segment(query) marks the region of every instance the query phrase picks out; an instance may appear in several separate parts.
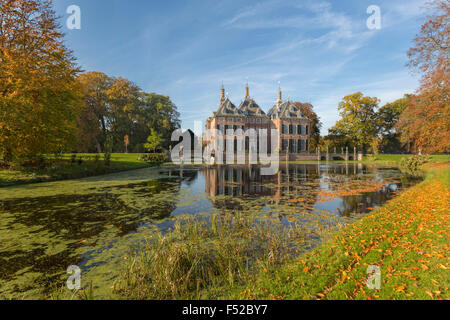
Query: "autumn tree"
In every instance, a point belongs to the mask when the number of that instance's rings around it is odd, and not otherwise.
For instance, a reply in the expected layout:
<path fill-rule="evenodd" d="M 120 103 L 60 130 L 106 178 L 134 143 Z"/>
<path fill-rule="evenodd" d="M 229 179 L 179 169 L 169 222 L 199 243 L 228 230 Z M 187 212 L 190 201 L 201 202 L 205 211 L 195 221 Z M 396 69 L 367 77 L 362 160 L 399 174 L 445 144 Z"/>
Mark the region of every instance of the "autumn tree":
<path fill-rule="evenodd" d="M 113 140 L 113 149 L 117 152 L 126 151 L 123 141 L 125 135 L 128 135 L 130 143 L 128 150 L 132 152 L 144 152 L 147 138 L 153 128 L 162 138 L 162 147 L 168 148 L 171 141 L 172 132 L 179 127 L 179 115 L 176 105 L 171 102 L 170 98 L 153 93 L 145 93 L 137 86 L 127 79 L 110 77 L 100 72 L 88 72 L 80 75 L 78 79 L 82 89 L 85 106 L 78 125 L 80 144 L 79 151 L 86 152 L 101 152 L 101 148 L 104 144 L 107 136 L 111 136 Z"/>
<path fill-rule="evenodd" d="M 65 47 L 62 34 L 50 0 L 0 0 L 0 156 L 5 161 L 31 159 L 40 154 L 59 152 L 67 149 L 75 140 L 76 121 L 81 107 L 76 77 L 79 70 L 76 65 L 72 52 Z"/>
<path fill-rule="evenodd" d="M 330 135 L 344 136 L 350 139 L 359 146 L 362 147 L 364 153 L 365 153 L 375 137 L 377 136 L 376 117 L 376 110 L 379 103 L 379 99 L 375 97 L 366 97 L 360 92 L 346 96 L 339 104 L 338 109 L 339 110 L 341 119 L 337 121 L 334 127 L 329 130 Z"/>
<path fill-rule="evenodd" d="M 310 103 L 303 103 L 297 102 L 295 103 L 294 103 L 307 118 L 311 120 L 311 126 L 310 130 L 311 135 L 310 144 L 310 148 L 311 150 L 315 150 L 320 143 L 321 131 L 322 124 L 318 115 L 314 112 L 313 107 Z"/>
<path fill-rule="evenodd" d="M 409 66 L 422 74 L 421 85 L 417 92 L 400 118 L 398 128 L 402 130 L 402 141 L 414 151 L 421 151 L 429 153 L 450 151 L 450 129 L 449 77 L 450 41 L 450 1 L 436 0 L 428 4 L 430 12 L 426 22 L 422 27 L 420 33 L 414 39 L 415 46 L 409 50 L 408 55 L 410 59 Z"/>

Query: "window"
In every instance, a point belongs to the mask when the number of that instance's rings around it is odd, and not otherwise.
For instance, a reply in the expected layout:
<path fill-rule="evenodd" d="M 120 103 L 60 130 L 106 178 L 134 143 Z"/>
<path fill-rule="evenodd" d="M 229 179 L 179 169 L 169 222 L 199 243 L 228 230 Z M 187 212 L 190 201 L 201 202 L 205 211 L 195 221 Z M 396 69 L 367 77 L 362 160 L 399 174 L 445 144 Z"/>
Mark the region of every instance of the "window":
<path fill-rule="evenodd" d="M 289 129 L 288 125 L 284 124 L 282 126 L 282 134 L 288 134 L 289 130 Z"/>
<path fill-rule="evenodd" d="M 306 135 L 306 127 L 303 125 L 299 126 L 301 127 L 300 132 L 301 135 Z"/>
<path fill-rule="evenodd" d="M 297 140 L 292 139 L 290 142 L 290 152 L 293 153 L 297 153 Z"/>
<path fill-rule="evenodd" d="M 306 150 L 305 140 L 299 140 L 300 142 L 300 152 L 305 152 Z"/>
<path fill-rule="evenodd" d="M 256 119 L 256 123 L 259 124 L 261 123 L 261 119 L 257 118 L 259 119 Z"/>
<path fill-rule="evenodd" d="M 225 118 L 222 117 L 220 118 L 219 119 L 220 122 L 225 122 Z"/>
<path fill-rule="evenodd" d="M 309 133 L 309 127 L 307 124 L 305 127 L 305 135 L 308 135 Z"/>
<path fill-rule="evenodd" d="M 234 118 L 228 118 L 228 122 L 234 122 Z"/>
<path fill-rule="evenodd" d="M 224 125 L 220 124 L 219 126 L 218 124 L 218 129 L 220 132 L 220 134 L 223 134 L 224 130 Z"/>
<path fill-rule="evenodd" d="M 255 120 L 254 118 L 251 118 L 250 121 L 251 124 L 254 124 Z"/>
<path fill-rule="evenodd" d="M 288 140 L 284 139 L 282 141 L 282 151 L 287 151 L 288 149 Z"/>
<path fill-rule="evenodd" d="M 302 131 L 301 132 L 302 128 L 302 127 L 303 126 L 299 125 L 297 127 L 297 134 L 299 135 L 303 134 L 301 133 Z"/>
<path fill-rule="evenodd" d="M 303 144 L 302 146 L 302 142 L 305 140 L 298 140 L 297 143 L 297 152 L 299 153 L 303 151 L 302 148 Z"/>
<path fill-rule="evenodd" d="M 297 134 L 297 126 L 296 125 L 292 125 L 292 134 Z"/>

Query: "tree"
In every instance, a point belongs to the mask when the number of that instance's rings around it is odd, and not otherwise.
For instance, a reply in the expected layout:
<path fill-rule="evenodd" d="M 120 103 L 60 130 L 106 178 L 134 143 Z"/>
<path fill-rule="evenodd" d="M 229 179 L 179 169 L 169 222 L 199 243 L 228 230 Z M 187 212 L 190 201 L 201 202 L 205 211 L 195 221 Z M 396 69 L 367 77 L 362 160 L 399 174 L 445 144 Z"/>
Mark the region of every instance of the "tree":
<path fill-rule="evenodd" d="M 147 139 L 147 143 L 144 145 L 147 150 L 149 151 L 153 151 L 153 153 L 155 153 L 157 149 L 161 148 L 163 141 L 162 135 L 158 133 L 157 133 L 152 127 L 150 136 Z"/>
<path fill-rule="evenodd" d="M 143 93 L 141 97 L 141 102 L 140 119 L 146 124 L 147 130 L 154 127 L 162 135 L 163 141 L 163 147 L 168 149 L 171 144 L 172 133 L 176 130 L 180 128 L 180 122 L 179 117 L 180 115 L 175 104 L 171 101 L 169 97 L 156 94 L 157 93 Z"/>
<path fill-rule="evenodd" d="M 366 97 L 360 92 L 356 93 L 345 97 L 339 104 L 338 109 L 340 112 L 341 119 L 336 123 L 334 127 L 329 130 L 330 135 L 346 136 L 363 148 L 364 154 L 373 141 L 377 134 L 376 121 L 376 108 L 378 107 L 379 99 L 375 97 Z"/>
<path fill-rule="evenodd" d="M 318 115 L 314 112 L 313 107 L 310 103 L 303 103 L 297 102 L 295 103 L 294 103 L 307 118 L 311 120 L 311 126 L 310 130 L 311 135 L 310 144 L 310 150 L 314 150 L 318 147 L 320 143 L 321 131 L 322 124 Z"/>
<path fill-rule="evenodd" d="M 400 133 L 397 126 L 400 117 L 407 107 L 412 98 L 412 95 L 405 95 L 404 97 L 391 103 L 388 103 L 378 109 L 376 116 L 376 123 L 379 136 L 378 138 L 374 139 L 373 145 L 375 145 L 381 153 L 399 153 L 404 151 L 400 140 L 401 131 Z"/>
<path fill-rule="evenodd" d="M 80 75 L 78 79 L 83 89 L 85 105 L 78 127 L 81 144 L 79 151 L 90 152 L 95 150 L 100 151 L 108 135 L 113 136 L 114 150 L 122 152 L 126 149 L 123 140 L 125 135 L 129 136 L 130 144 L 127 149 L 132 152 L 144 152 L 144 145 L 147 138 L 151 133 L 150 129 L 153 128 L 162 135 L 163 142 L 162 146 L 168 148 L 171 141 L 172 132 L 179 127 L 179 114 L 175 105 L 171 102 L 170 98 L 153 93 L 145 93 L 137 86 L 127 79 L 110 77 L 100 72 L 91 72 Z"/>
<path fill-rule="evenodd" d="M 81 107 L 79 88 L 76 81 L 76 77 L 80 70 L 76 66 L 72 52 L 65 47 L 63 41 L 63 34 L 59 31 L 60 27 L 52 7 L 52 1 L 40 0 L 0 0 L 0 156 L 6 161 L 33 159 L 39 154 L 60 152 L 70 147 L 75 142 L 76 123 Z"/>
<path fill-rule="evenodd" d="M 105 74 L 100 72 L 90 72 L 81 74 L 77 79 L 82 89 L 82 94 L 84 102 L 84 107 L 78 122 L 78 140 L 79 142 L 78 151 L 83 152 L 94 152 L 101 153 L 109 131 L 108 122 L 109 113 L 108 108 L 109 103 L 107 91 L 112 84 L 113 80 Z"/>
<path fill-rule="evenodd" d="M 409 66 L 422 74 L 421 85 L 416 94 L 411 100 L 406 109 L 401 116 L 397 127 L 402 130 L 401 141 L 413 151 L 422 151 L 430 153 L 437 152 L 450 152 L 450 118 L 449 85 L 450 81 L 449 72 L 450 67 L 449 60 L 450 42 L 449 38 L 450 32 L 450 2 L 442 0 L 436 0 L 429 3 L 430 14 L 426 23 L 422 26 L 420 34 L 414 39 L 415 45 L 408 53 L 410 60 Z"/>
<path fill-rule="evenodd" d="M 124 142 L 125 148 L 125 152 L 128 153 L 128 146 L 130 142 L 128 133 L 127 135 L 124 136 Z"/>

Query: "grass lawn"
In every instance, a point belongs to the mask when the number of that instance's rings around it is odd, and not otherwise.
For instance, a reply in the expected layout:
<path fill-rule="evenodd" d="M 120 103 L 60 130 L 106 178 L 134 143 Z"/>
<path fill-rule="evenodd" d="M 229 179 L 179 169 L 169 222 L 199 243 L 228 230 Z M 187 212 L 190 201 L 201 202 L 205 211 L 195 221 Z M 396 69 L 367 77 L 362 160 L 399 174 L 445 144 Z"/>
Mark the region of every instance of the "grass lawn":
<path fill-rule="evenodd" d="M 379 162 L 400 163 L 403 158 L 411 155 L 393 154 L 379 154 L 374 156 L 374 158 L 366 157 L 363 160 L 363 162 Z M 431 155 L 430 158 L 431 158 L 431 162 L 436 163 L 441 163 L 450 162 L 450 155 Z"/>
<path fill-rule="evenodd" d="M 358 222 L 342 230 L 318 248 L 296 260 L 290 262 L 279 268 L 268 270 L 234 291 L 229 298 L 242 299 L 418 299 L 449 299 L 450 276 L 449 272 L 450 264 L 448 254 L 450 250 L 449 235 L 450 163 L 429 165 L 426 181 L 408 190 Z M 381 290 L 370 289 L 365 285 L 368 278 L 367 270 L 369 266 L 378 266 L 381 270 Z"/>
<path fill-rule="evenodd" d="M 60 160 L 55 160 L 50 157 L 44 168 L 32 168 L 24 167 L 8 169 L 0 169 L 0 187 L 22 184 L 51 181 L 80 178 L 136 169 L 144 168 L 150 166 L 146 163 L 138 160 L 139 154 L 112 154 L 110 166 L 104 166 L 103 155 L 100 155 L 100 159 L 96 161 L 95 154 L 77 154 L 77 161 L 81 156 L 82 160 L 81 164 L 77 162 L 72 163 L 71 158 L 72 154 L 65 154 Z"/>

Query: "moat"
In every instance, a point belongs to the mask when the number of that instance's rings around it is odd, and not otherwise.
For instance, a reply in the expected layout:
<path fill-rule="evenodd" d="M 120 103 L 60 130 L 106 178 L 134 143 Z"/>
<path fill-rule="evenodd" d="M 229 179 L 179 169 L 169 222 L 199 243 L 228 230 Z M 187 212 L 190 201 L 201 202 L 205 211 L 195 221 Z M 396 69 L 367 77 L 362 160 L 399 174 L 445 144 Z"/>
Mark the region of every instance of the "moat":
<path fill-rule="evenodd" d="M 138 249 L 156 228 L 169 233 L 176 220 L 187 215 L 206 219 L 209 215 L 239 212 L 243 214 L 257 213 L 269 221 L 287 225 L 292 219 L 303 222 L 310 232 L 311 244 L 309 249 L 320 243 L 322 235 L 318 230 L 328 226 L 351 224 L 383 204 L 401 190 L 418 183 L 419 179 L 404 175 L 397 168 L 368 166 L 357 164 L 323 164 L 281 164 L 279 174 L 272 176 L 260 176 L 260 167 L 238 166 L 226 166 L 207 168 L 177 168 L 167 167 L 146 169 L 78 180 L 36 184 L 0 189 L 0 299 L 26 299 L 43 297 L 58 286 L 63 286 L 67 278 L 66 270 L 69 265 L 77 265 L 82 269 L 82 285 L 92 282 L 98 295 L 107 295 L 114 280 L 120 272 L 123 260 L 130 251 Z"/>

